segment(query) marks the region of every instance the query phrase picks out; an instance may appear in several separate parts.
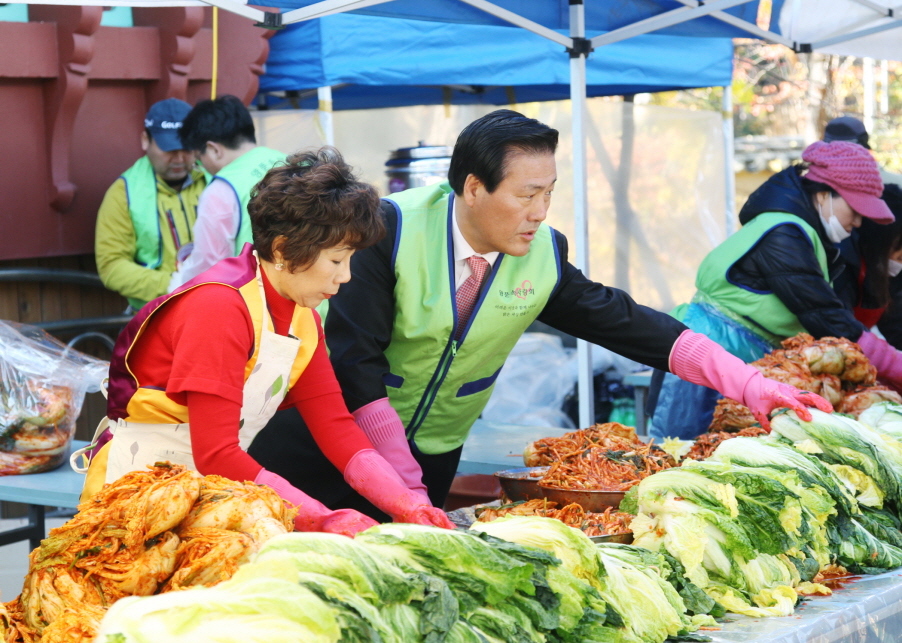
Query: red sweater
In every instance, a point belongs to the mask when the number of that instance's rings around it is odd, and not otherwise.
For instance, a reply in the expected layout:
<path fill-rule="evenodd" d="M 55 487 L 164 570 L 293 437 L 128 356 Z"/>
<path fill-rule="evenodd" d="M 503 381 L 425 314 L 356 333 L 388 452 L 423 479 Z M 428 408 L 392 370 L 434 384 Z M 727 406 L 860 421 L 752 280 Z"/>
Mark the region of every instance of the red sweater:
<path fill-rule="evenodd" d="M 205 475 L 214 474 L 237 480 L 254 480 L 263 467 L 239 447 L 238 428 L 243 397 L 245 366 L 254 348 L 253 326 L 248 310 L 240 294 L 231 287 L 209 283 L 178 296 L 152 316 L 145 331 L 133 347 L 129 362 L 142 386 L 155 386 L 164 389 L 171 400 L 188 407 L 193 456 L 199 472 Z M 297 407 L 317 443 L 332 463 L 341 471 L 358 451 L 373 447 L 347 410 L 327 354 L 319 316 L 314 312 L 319 334 L 319 343 L 309 364 L 279 408 Z M 266 299 L 277 335 L 287 335 L 295 303 L 278 295 L 262 272 Z"/>

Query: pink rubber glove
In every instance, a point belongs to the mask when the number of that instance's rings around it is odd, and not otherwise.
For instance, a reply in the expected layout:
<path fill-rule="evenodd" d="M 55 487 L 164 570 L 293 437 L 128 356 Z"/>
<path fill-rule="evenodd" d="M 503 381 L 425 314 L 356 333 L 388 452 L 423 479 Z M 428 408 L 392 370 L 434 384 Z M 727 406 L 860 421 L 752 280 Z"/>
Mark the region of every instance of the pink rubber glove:
<path fill-rule="evenodd" d="M 386 397 L 366 405 L 352 412 L 357 424 L 369 439 L 376 451 L 392 465 L 408 489 L 419 493 L 428 501 L 427 487 L 422 483 L 422 469 L 411 453 L 402 421 Z"/>
<path fill-rule="evenodd" d="M 765 378 L 759 371 L 728 352 L 718 344 L 701 334 L 686 329 L 674 344 L 670 357 L 671 372 L 684 380 L 714 389 L 727 397 L 741 402 L 750 409 L 763 428 L 770 430 L 768 414 L 777 408 L 786 407 L 795 411 L 803 421 L 811 421 L 812 417 L 806 407 L 813 406 L 825 412 L 833 412 L 833 406 L 821 396 Z"/>
<path fill-rule="evenodd" d="M 319 531 L 343 535 L 350 537 L 380 523 L 365 515 L 352 509 L 344 509 L 333 511 L 295 487 L 282 477 L 262 468 L 255 479 L 255 483 L 270 487 L 284 500 L 295 506 L 299 510 L 295 520 L 295 530 L 305 532 Z"/>
<path fill-rule="evenodd" d="M 364 449 L 354 455 L 344 470 L 344 477 L 348 484 L 377 507 L 392 517 L 393 521 L 435 526 L 450 529 L 455 528 L 443 511 L 434 507 L 418 493 L 407 488 L 395 470 L 379 453 L 372 449 Z"/>
<path fill-rule="evenodd" d="M 857 343 L 876 369 L 880 378 L 886 380 L 896 388 L 902 387 L 902 353 L 887 342 L 868 331 L 862 333 Z"/>

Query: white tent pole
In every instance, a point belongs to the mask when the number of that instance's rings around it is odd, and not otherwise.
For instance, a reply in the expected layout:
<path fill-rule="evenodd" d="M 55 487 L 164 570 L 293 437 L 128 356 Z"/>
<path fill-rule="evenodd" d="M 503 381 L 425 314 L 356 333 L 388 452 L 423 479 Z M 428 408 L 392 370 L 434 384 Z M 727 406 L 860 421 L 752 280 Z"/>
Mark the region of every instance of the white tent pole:
<path fill-rule="evenodd" d="M 571 39 L 553 30 L 485 0 L 459 0 L 462 2 L 512 24 L 525 29 L 568 48 L 572 45 Z"/>
<path fill-rule="evenodd" d="M 282 13 L 282 24 L 288 24 L 308 20 L 338 13 L 346 12 L 375 5 L 382 4 L 391 0 L 323 0 L 314 4 Z"/>
<path fill-rule="evenodd" d="M 334 133 L 333 114 L 332 91 L 331 85 L 317 88 L 318 104 L 318 109 L 317 116 L 324 135 L 324 140 L 326 145 L 334 146 Z"/>
<path fill-rule="evenodd" d="M 874 64 L 874 59 L 866 56 L 862 61 L 863 107 L 863 124 L 868 132 L 874 132 L 875 83 Z"/>
<path fill-rule="evenodd" d="M 576 248 L 575 266 L 589 277 L 587 169 L 587 154 L 585 129 L 586 109 L 586 52 L 573 53 L 570 59 L 570 80 L 572 135 L 573 201 Z M 591 345 L 583 340 L 577 340 L 579 412 L 579 427 L 586 428 L 594 425 L 595 417 L 592 354 Z M 582 0 L 570 0 L 570 35 L 574 38 L 585 38 L 585 15 Z"/>
<path fill-rule="evenodd" d="M 734 160 L 735 156 L 733 115 L 732 86 L 724 86 L 722 97 L 722 112 L 725 177 L 725 195 L 726 209 L 725 213 L 726 221 L 725 231 L 728 237 L 735 231 L 736 211 Z"/>
<path fill-rule="evenodd" d="M 839 35 L 819 41 L 812 42 L 810 45 L 811 49 L 815 50 L 848 41 L 860 38 L 896 28 L 902 27 L 902 20 L 896 19 L 874 27 L 859 30 Z"/>
<path fill-rule="evenodd" d="M 678 8 L 659 15 L 648 18 L 592 38 L 592 46 L 596 47 L 620 41 L 682 23 L 707 15 L 716 11 L 747 3 L 751 0 L 713 0 L 708 3 L 691 8 Z"/>
<path fill-rule="evenodd" d="M 852 0 L 856 3 L 869 8 L 880 14 L 882 16 L 886 16 L 890 17 L 893 15 L 894 11 L 893 7 L 884 6 L 876 2 L 873 2 L 869 0 Z"/>
<path fill-rule="evenodd" d="M 797 43 L 779 34 L 761 28 L 754 24 L 732 15 L 725 12 L 715 12 L 710 15 L 725 23 L 743 30 L 747 32 L 753 36 L 772 43 L 781 44 L 791 49 L 795 49 Z"/>
<path fill-rule="evenodd" d="M 790 39 L 770 31 L 761 28 L 754 24 L 722 11 L 715 11 L 710 14 L 710 16 L 730 25 L 746 31 L 754 36 L 767 41 L 783 45 L 793 50 L 796 44 Z M 677 0 L 678 2 L 691 7 L 697 6 L 697 0 Z"/>
<path fill-rule="evenodd" d="M 248 6 L 243 2 L 238 2 L 231 0 L 203 0 L 204 3 L 252 19 L 262 22 L 265 20 L 267 12 Z"/>

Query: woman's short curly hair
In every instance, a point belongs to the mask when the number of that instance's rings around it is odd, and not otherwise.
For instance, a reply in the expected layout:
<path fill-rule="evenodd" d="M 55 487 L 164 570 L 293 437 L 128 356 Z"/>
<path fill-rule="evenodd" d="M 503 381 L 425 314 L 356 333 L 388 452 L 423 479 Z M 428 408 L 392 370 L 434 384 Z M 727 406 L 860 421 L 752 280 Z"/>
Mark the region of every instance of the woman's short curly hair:
<path fill-rule="evenodd" d="M 288 157 L 286 163 L 273 167 L 255 187 L 248 205 L 255 248 L 261 260 L 273 261 L 274 244 L 279 237 L 285 237 L 279 249 L 289 271 L 303 270 L 314 263 L 322 250 L 340 246 L 362 249 L 377 243 L 386 233 L 380 213 L 379 197 L 374 187 L 358 179 L 337 149 L 327 146 L 315 151 L 298 152 Z"/>

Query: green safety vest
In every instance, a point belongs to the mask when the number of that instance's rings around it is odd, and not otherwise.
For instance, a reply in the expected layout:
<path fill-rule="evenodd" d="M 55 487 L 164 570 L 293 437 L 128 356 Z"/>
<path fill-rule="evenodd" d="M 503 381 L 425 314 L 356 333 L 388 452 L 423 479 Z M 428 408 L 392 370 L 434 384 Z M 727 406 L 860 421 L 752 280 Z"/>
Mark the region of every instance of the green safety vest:
<path fill-rule="evenodd" d="M 214 176 L 214 180 L 222 180 L 229 184 L 233 190 L 241 208 L 238 230 L 236 234 L 234 255 L 238 256 L 246 243 L 253 243 L 253 237 L 247 207 L 252 191 L 268 171 L 278 163 L 285 162 L 286 156 L 282 153 L 263 146 L 258 146 L 239 157 L 223 168 Z"/>
<path fill-rule="evenodd" d="M 385 352 L 391 371 L 383 377 L 391 404 L 405 425 L 408 437 L 421 452 L 428 454 L 446 453 L 461 446 L 489 399 L 498 374 L 518 339 L 545 307 L 561 276 L 553 229 L 544 224 L 539 227 L 528 254 L 522 257 L 499 255 L 477 301 L 460 341 L 453 338 L 456 319 L 451 187 L 446 183 L 395 193 L 390 199 L 398 209 L 398 233 L 393 260 L 395 278 L 395 314 L 391 342 Z"/>
<path fill-rule="evenodd" d="M 121 175 L 125 185 L 129 212 L 133 225 L 136 237 L 135 262 L 151 270 L 158 268 L 162 261 L 162 242 L 158 207 L 157 182 L 155 171 L 146 155 L 143 156 Z"/>
<path fill-rule="evenodd" d="M 701 300 L 709 301 L 743 323 L 751 330 L 761 335 L 761 329 L 779 338 L 792 337 L 801 332 L 807 332 L 798 319 L 775 294 L 769 291 L 758 291 L 729 281 L 728 274 L 733 265 L 751 250 L 763 236 L 778 226 L 787 224 L 796 225 L 804 231 L 811 242 L 825 280 L 829 280 L 828 262 L 826 251 L 818 234 L 812 227 L 797 216 L 779 212 L 761 213 L 709 253 L 702 262 L 697 274 L 696 284 Z"/>
<path fill-rule="evenodd" d="M 189 235 L 195 219 L 197 200 L 206 182 L 201 182 L 195 173 L 198 168 L 190 169 L 192 184 L 183 185 L 183 190 L 161 189 L 160 182 L 147 156 L 143 156 L 119 177 L 123 180 L 129 214 L 135 236 L 134 262 L 148 269 L 172 271 L 175 267 L 175 256 L 167 263 L 165 255 L 167 243 L 164 242 L 164 233 L 168 239 L 171 233 L 162 229 L 161 219 L 169 208 L 175 211 L 177 207 L 184 212 L 188 229 L 183 231 Z M 142 307 L 147 302 L 133 297 L 128 297 L 129 304 L 136 310 Z M 177 237 L 173 235 L 173 244 Z"/>

